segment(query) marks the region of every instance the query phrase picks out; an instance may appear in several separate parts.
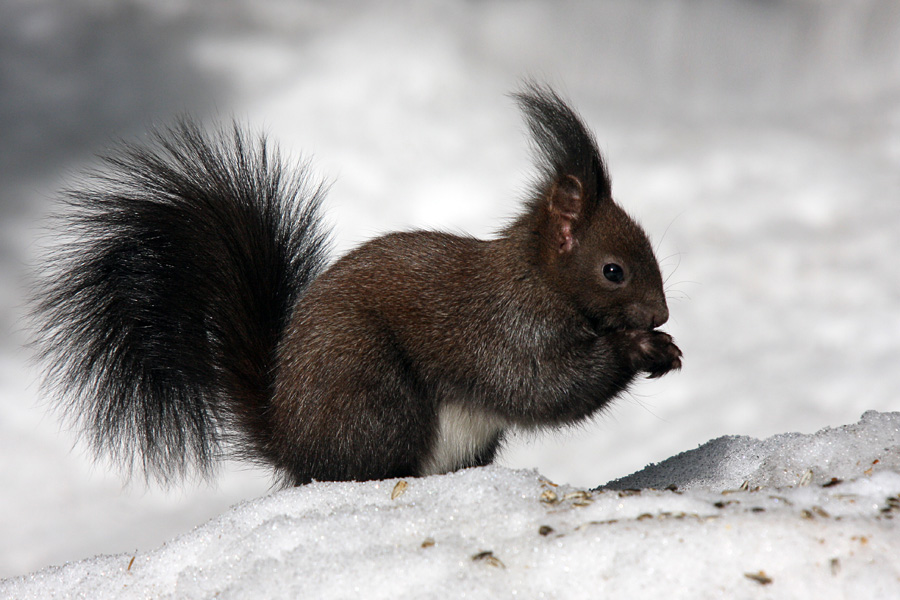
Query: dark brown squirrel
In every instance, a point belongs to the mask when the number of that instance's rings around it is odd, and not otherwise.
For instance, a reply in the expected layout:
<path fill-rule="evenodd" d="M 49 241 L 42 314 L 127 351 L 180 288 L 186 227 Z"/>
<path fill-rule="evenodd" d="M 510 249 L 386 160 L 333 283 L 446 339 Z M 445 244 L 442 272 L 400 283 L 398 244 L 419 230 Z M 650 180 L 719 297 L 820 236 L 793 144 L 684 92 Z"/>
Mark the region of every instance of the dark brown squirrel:
<path fill-rule="evenodd" d="M 560 426 L 586 419 L 608 404 L 642 372 L 656 378 L 681 366 L 681 353 L 669 335 L 656 329 L 669 319 L 662 279 L 647 234 L 612 200 L 610 180 L 595 141 L 578 116 L 552 89 L 529 83 L 514 96 L 525 115 L 535 144 L 539 176 L 521 215 L 491 241 L 425 230 L 390 234 L 367 242 L 327 267 L 327 236 L 318 214 L 324 187 L 312 184 L 305 165 L 290 174 L 263 136 L 253 140 L 239 126 L 207 135 L 189 118 L 155 134 L 151 145 L 126 147 L 105 159 L 108 170 L 94 175 L 88 190 L 69 192 L 65 228 L 76 239 L 53 252 L 37 309 L 40 349 L 49 362 L 48 379 L 61 386 L 64 407 L 98 452 L 164 480 L 193 468 L 208 476 L 221 456 L 234 456 L 266 465 L 285 483 L 298 485 L 315 480 L 359 480 L 435 474 L 492 462 L 507 430 Z"/>

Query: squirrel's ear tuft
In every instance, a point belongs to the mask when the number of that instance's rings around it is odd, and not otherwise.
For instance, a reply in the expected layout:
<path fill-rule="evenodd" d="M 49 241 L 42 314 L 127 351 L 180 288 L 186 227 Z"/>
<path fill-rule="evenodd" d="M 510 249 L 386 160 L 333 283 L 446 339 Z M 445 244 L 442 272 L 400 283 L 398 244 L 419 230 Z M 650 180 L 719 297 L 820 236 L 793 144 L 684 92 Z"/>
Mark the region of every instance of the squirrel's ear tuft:
<path fill-rule="evenodd" d="M 579 235 L 591 220 L 597 209 L 605 202 L 611 202 L 611 185 L 603 160 L 593 136 L 575 112 L 549 87 L 530 82 L 514 96 L 523 112 L 532 137 L 539 174 L 535 187 L 532 208 L 539 215 L 544 239 L 553 245 L 553 254 L 566 254 L 577 246 Z"/>
<path fill-rule="evenodd" d="M 545 86 L 528 81 L 523 90 L 513 95 L 525 115 L 535 148 L 535 158 L 540 171 L 538 196 L 549 196 L 554 189 L 567 187 L 566 178 L 571 178 L 580 184 L 584 206 L 583 211 L 587 217 L 601 203 L 611 199 L 611 185 L 604 162 L 592 135 L 579 117 L 556 92 Z"/>

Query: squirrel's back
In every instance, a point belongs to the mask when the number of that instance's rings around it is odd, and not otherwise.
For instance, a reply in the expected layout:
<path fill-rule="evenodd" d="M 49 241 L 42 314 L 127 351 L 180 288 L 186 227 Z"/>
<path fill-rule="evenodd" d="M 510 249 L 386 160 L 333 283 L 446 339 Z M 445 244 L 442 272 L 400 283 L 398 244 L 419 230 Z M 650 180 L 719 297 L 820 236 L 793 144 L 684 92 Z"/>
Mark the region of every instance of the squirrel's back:
<path fill-rule="evenodd" d="M 381 477 L 421 474 L 438 427 L 439 404 L 457 382 L 462 385 L 477 362 L 484 359 L 484 336 L 497 300 L 503 269 L 491 264 L 498 255 L 497 243 L 439 232 L 417 231 L 389 234 L 370 241 L 340 258 L 316 279 L 299 300 L 280 345 L 276 385 L 271 407 L 270 461 L 290 482 L 301 483 L 316 479 L 368 479 L 376 472 Z M 490 441 L 499 441 L 499 431 L 490 431 Z"/>

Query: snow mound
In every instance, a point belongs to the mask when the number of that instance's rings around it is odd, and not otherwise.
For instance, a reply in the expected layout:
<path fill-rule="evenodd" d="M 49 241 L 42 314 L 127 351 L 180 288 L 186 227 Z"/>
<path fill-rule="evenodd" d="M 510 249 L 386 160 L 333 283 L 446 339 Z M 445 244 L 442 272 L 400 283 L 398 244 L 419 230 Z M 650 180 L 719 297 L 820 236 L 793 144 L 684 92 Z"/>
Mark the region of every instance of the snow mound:
<path fill-rule="evenodd" d="M 490 467 L 419 479 L 350 483 L 316 483 L 237 505 L 221 516 L 151 552 L 92 558 L 0 582 L 0 598 L 364 598 L 655 597 L 678 590 L 678 598 L 749 597 L 900 598 L 900 470 L 896 451 L 900 445 L 900 413 L 867 413 L 857 424 L 808 435 L 786 434 L 760 441 L 741 437 L 721 438 L 614 483 L 609 486 L 677 484 L 679 489 L 604 489 L 589 491 L 553 484 L 534 472 Z"/>
<path fill-rule="evenodd" d="M 846 480 L 887 470 L 900 473 L 900 413 L 882 413 L 867 411 L 858 423 L 835 428 L 826 428 L 814 434 L 787 433 L 760 440 L 744 436 L 729 436 L 718 438 L 628 476 L 609 483 L 605 487 L 611 489 L 665 488 L 675 486 L 680 489 L 704 488 L 727 489 L 742 486 L 754 488 L 781 487 L 809 484 L 825 484 L 833 479 Z"/>

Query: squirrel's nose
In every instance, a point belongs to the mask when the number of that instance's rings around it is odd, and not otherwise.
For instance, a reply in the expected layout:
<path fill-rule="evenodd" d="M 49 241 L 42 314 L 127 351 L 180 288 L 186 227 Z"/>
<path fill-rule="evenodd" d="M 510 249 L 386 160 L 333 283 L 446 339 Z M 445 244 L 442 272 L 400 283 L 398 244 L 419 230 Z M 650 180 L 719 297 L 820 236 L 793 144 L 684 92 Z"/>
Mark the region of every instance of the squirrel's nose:
<path fill-rule="evenodd" d="M 628 327 L 636 329 L 652 330 L 661 326 L 667 322 L 669 318 L 669 312 L 665 301 L 656 300 L 654 301 L 647 301 L 630 306 L 628 310 Z"/>
<path fill-rule="evenodd" d="M 654 311 L 651 318 L 651 328 L 655 329 L 661 326 L 667 322 L 669 318 L 669 314 L 667 306 L 663 305 L 655 310 Z"/>

